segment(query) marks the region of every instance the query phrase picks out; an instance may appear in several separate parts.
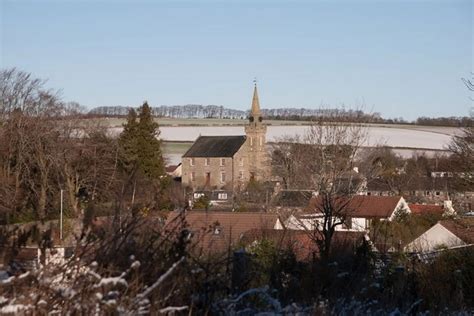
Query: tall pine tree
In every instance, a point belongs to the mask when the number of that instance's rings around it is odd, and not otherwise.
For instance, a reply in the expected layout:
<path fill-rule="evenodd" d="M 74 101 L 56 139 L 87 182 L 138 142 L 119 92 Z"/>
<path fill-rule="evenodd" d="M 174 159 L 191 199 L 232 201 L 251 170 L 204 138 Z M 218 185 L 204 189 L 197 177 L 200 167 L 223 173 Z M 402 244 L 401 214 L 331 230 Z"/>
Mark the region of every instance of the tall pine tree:
<path fill-rule="evenodd" d="M 160 133 L 158 123 L 154 122 L 149 105 L 146 101 L 139 109 L 138 118 L 135 110 L 131 109 L 127 117 L 127 122 L 123 125 L 124 127 L 119 139 L 120 157 L 119 158 L 121 169 L 130 176 L 134 177 L 138 172 L 150 180 L 158 180 L 164 173 L 164 162 L 161 149 L 161 142 L 158 138 Z"/>
<path fill-rule="evenodd" d="M 130 200 L 132 208 L 134 205 L 136 193 L 141 195 L 140 204 L 150 206 L 156 208 L 161 208 L 163 197 L 163 191 L 166 186 L 166 180 L 164 166 L 164 162 L 161 149 L 161 142 L 158 138 L 160 133 L 158 124 L 153 119 L 149 105 L 145 102 L 138 110 L 138 116 L 134 109 L 130 110 L 123 130 L 119 138 L 119 165 L 122 172 L 125 177 L 119 202 L 119 211 L 123 208 L 125 196 L 131 194 Z"/>

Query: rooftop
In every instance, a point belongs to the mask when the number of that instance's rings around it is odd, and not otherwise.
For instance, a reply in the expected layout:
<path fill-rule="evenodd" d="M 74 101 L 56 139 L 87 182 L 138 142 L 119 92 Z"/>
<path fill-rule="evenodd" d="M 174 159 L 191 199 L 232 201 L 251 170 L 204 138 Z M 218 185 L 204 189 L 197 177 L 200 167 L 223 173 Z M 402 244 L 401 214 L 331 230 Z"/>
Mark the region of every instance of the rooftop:
<path fill-rule="evenodd" d="M 191 147 L 182 157 L 233 157 L 238 150 L 242 147 L 246 140 L 246 136 L 199 136 L 196 140 Z"/>

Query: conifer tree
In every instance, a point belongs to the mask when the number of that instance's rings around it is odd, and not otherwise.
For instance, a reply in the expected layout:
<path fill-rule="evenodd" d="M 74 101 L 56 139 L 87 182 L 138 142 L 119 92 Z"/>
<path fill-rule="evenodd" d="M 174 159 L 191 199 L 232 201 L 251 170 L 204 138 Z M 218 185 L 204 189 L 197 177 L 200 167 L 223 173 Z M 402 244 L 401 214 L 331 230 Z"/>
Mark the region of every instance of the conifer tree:
<path fill-rule="evenodd" d="M 161 148 L 161 142 L 158 138 L 160 133 L 158 124 L 153 119 L 150 108 L 147 102 L 145 102 L 139 110 L 138 135 L 137 144 L 138 148 L 139 170 L 147 177 L 151 179 L 157 179 L 164 174 L 164 163 Z"/>
<path fill-rule="evenodd" d="M 158 137 L 160 133 L 158 124 L 153 119 L 149 105 L 145 102 L 139 109 L 138 118 L 135 110 L 131 109 L 128 114 L 127 121 L 124 125 L 124 129 L 121 134 L 119 139 L 120 153 L 120 165 L 123 171 L 134 177 L 137 172 L 139 172 L 148 179 L 155 180 L 159 179 L 164 173 L 164 163 L 161 148 L 161 143 Z"/>
<path fill-rule="evenodd" d="M 123 130 L 119 138 L 119 161 L 121 169 L 130 176 L 133 176 L 136 172 L 138 168 L 138 146 L 137 142 L 138 136 L 138 130 L 137 113 L 133 108 L 129 110 L 126 123 L 123 126 Z"/>
<path fill-rule="evenodd" d="M 146 199 L 146 204 L 161 208 L 164 200 L 164 190 L 167 184 L 164 168 L 164 162 L 161 149 L 161 142 L 158 138 L 160 133 L 158 124 L 153 119 L 149 105 L 145 102 L 138 110 L 138 116 L 134 109 L 130 110 L 123 130 L 119 139 L 119 165 L 125 177 L 122 189 L 119 206 L 119 210 L 122 210 L 125 195 L 129 192 L 131 195 L 130 203 L 133 208 L 135 198 L 135 194 L 139 192 L 143 196 L 143 192 L 148 192 L 150 200 Z"/>

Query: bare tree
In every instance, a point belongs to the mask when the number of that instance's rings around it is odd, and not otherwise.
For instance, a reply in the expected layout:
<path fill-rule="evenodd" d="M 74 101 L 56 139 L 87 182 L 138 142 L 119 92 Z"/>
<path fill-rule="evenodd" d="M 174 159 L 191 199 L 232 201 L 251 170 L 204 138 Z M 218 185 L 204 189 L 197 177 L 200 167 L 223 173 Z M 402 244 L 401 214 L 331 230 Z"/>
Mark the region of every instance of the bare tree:
<path fill-rule="evenodd" d="M 352 197 L 360 192 L 364 183 L 354 169 L 359 151 L 367 139 L 368 129 L 367 125 L 363 123 L 344 123 L 338 122 L 338 112 L 332 112 L 330 118 L 313 121 L 303 141 L 305 155 L 299 158 L 299 177 L 306 177 L 317 196 L 313 198 L 310 207 L 312 213 L 316 214 L 316 218 L 313 222 L 313 227 L 306 228 L 312 239 L 318 246 L 322 259 L 327 260 L 330 256 L 333 237 L 337 228 L 346 224 L 355 208 L 354 203 L 351 203 Z"/>

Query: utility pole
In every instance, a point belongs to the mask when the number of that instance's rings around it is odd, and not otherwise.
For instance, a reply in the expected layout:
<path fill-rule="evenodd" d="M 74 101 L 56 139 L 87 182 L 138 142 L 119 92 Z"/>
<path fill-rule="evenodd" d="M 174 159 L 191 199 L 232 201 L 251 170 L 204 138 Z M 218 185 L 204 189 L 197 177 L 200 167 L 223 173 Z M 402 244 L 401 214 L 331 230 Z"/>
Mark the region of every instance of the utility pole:
<path fill-rule="evenodd" d="M 61 189 L 60 192 L 60 240 L 64 239 L 63 238 L 63 189 Z"/>

